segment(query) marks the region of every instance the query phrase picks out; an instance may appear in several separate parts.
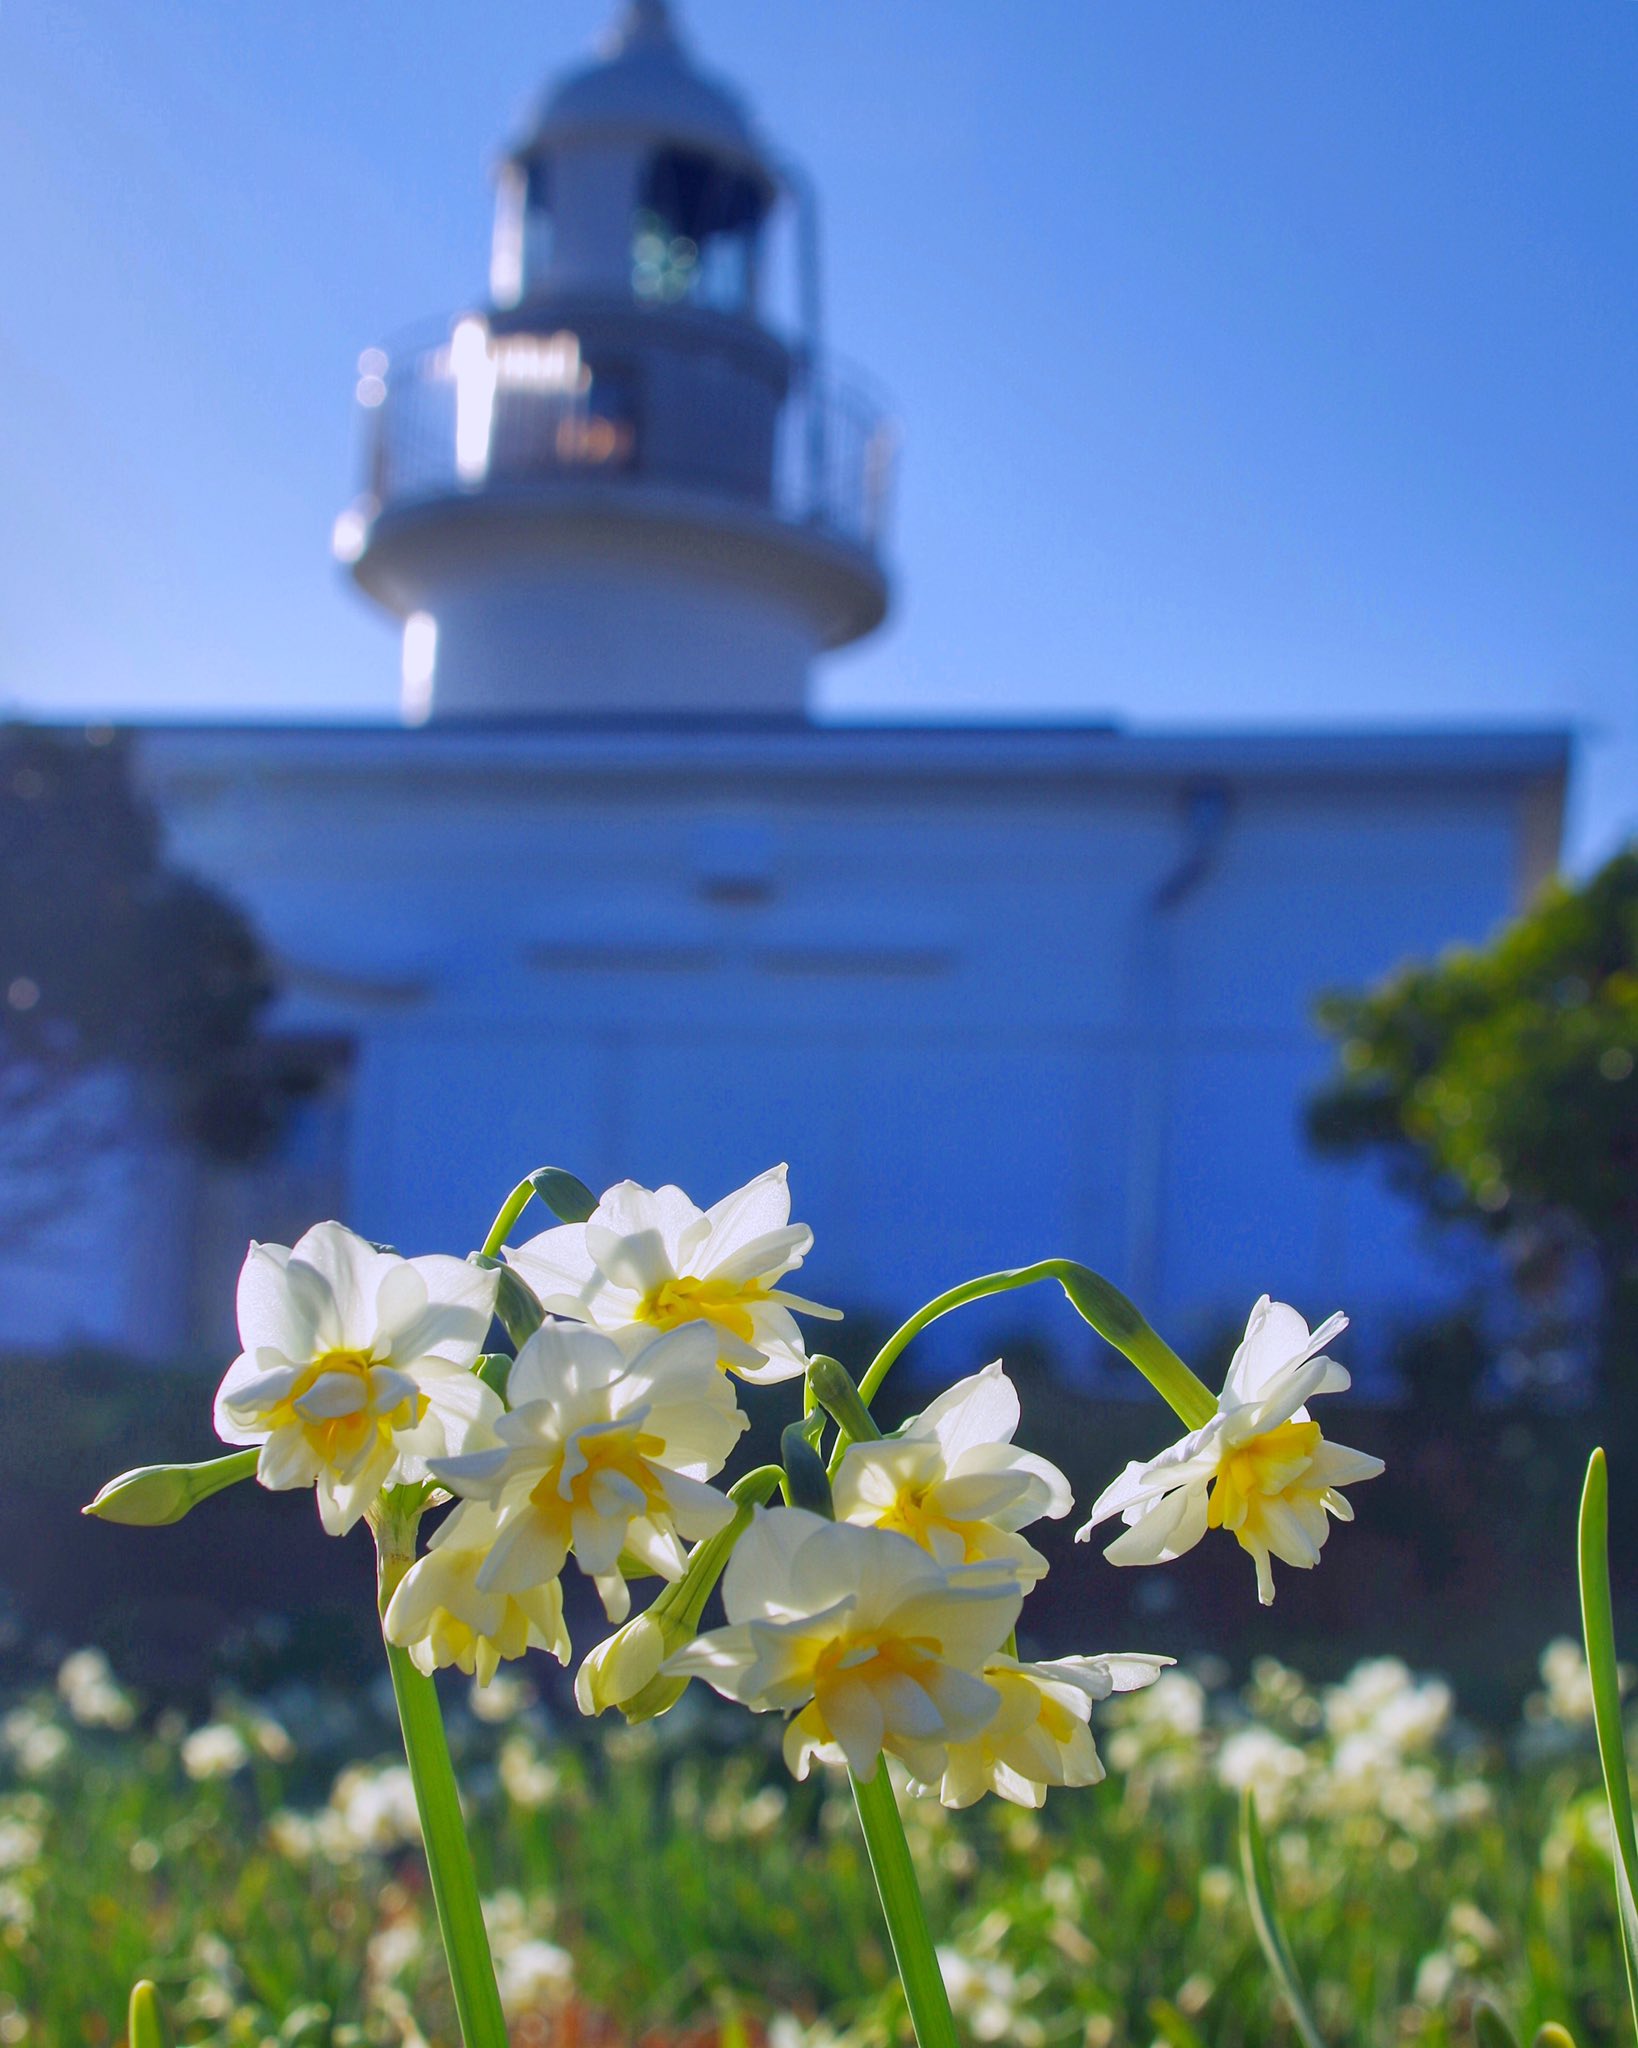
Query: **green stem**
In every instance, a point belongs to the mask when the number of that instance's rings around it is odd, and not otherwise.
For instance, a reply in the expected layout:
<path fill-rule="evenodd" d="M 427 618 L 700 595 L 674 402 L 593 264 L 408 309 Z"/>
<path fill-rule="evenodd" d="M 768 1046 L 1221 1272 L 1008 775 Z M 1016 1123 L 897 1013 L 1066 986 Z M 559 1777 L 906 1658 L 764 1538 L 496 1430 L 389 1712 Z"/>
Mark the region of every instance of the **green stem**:
<path fill-rule="evenodd" d="M 508 2036 L 483 1919 L 478 1887 L 435 1686 L 400 1647 L 387 1644 L 387 1656 L 422 1833 L 427 1862 L 464 2048 L 507 2048 Z M 380 1534 L 379 1604 L 382 1615 L 412 1559 Z"/>
<path fill-rule="evenodd" d="M 885 1758 L 868 1781 L 851 1774 L 855 1802 L 913 2026 L 918 2048 L 959 2048 L 949 2002 L 926 1917 L 926 1913 Z"/>
<path fill-rule="evenodd" d="M 1057 1281 L 1078 1313 L 1148 1379 L 1190 1430 L 1202 1427 L 1217 1411 L 1217 1398 L 1149 1325 L 1133 1303 L 1099 1275 L 1079 1263 L 1063 1259 L 1050 1259 L 1022 1268 L 982 1276 L 941 1294 L 909 1318 L 884 1344 L 859 1383 L 858 1393 L 867 1404 L 875 1395 L 890 1368 L 916 1335 L 942 1316 L 974 1301 L 1044 1281 Z M 833 1476 L 851 1437 L 842 1432 L 830 1464 Z"/>
<path fill-rule="evenodd" d="M 516 1221 L 535 1194 L 533 1178 L 529 1177 L 518 1183 L 498 1212 L 480 1250 L 480 1257 L 495 1258 L 499 1256 Z"/>

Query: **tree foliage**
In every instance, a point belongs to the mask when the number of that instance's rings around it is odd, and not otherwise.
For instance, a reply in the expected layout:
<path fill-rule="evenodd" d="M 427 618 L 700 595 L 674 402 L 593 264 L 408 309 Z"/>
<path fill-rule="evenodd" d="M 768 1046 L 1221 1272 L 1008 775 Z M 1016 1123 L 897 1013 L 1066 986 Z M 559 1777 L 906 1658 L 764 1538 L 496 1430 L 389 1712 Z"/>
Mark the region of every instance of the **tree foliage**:
<path fill-rule="evenodd" d="M 134 784 L 129 742 L 114 732 L 68 734 L 14 725 L 0 728 L 0 1216 L 10 1226 L 52 1210 L 88 1155 L 119 1139 L 136 1111 L 217 1159 L 252 1158 L 274 1134 L 290 1094 L 290 1079 L 267 1056 L 258 1028 L 276 989 L 271 967 L 245 916 L 205 884 L 166 865 L 159 821 Z"/>
<path fill-rule="evenodd" d="M 1371 990 L 1327 997 L 1320 1021 L 1339 1044 L 1339 1071 L 1310 1105 L 1310 1132 L 1321 1149 L 1387 1155 L 1398 1177 L 1436 1216 L 1477 1225 L 1501 1243 L 1526 1289 L 1562 1281 L 1568 1254 L 1591 1260 L 1599 1281 L 1602 1350 L 1625 1345 L 1638 1321 L 1638 850 L 1629 847 L 1584 883 L 1557 882 L 1489 944 L 1402 969 Z"/>

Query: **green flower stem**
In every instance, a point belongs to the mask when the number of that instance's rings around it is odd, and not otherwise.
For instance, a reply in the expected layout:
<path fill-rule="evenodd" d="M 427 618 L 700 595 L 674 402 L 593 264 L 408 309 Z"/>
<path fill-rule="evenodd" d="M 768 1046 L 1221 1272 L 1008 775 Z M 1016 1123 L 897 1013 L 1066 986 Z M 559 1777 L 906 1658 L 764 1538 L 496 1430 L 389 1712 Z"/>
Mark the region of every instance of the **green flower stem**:
<path fill-rule="evenodd" d="M 498 1212 L 481 1248 L 479 1257 L 498 1258 L 517 1220 L 536 1192 L 532 1176 L 518 1183 Z"/>
<path fill-rule="evenodd" d="M 423 1838 L 427 1863 L 465 2048 L 507 2048 L 508 2036 L 482 1914 L 478 1889 L 434 1681 L 418 1670 L 405 1650 L 388 1643 L 387 1656 Z M 383 1616 L 393 1592 L 409 1568 L 411 1557 L 384 1528 L 380 1533 L 379 1604 Z"/>
<path fill-rule="evenodd" d="M 1217 1398 L 1151 1328 L 1133 1303 L 1094 1271 L 1074 1261 L 1055 1259 L 979 1277 L 936 1297 L 907 1320 L 884 1345 L 859 1383 L 859 1395 L 868 1405 L 890 1368 L 915 1336 L 945 1314 L 977 1300 L 1043 1281 L 1057 1281 L 1079 1314 L 1148 1379 L 1190 1431 L 1202 1427 L 1217 1411 Z M 851 1439 L 845 1431 L 840 1433 L 830 1468 L 833 1475 Z"/>
<path fill-rule="evenodd" d="M 918 2048 L 959 2048 L 949 2002 L 887 1765 L 883 1758 L 868 1781 L 851 1774 L 855 1802 L 913 2026 Z"/>

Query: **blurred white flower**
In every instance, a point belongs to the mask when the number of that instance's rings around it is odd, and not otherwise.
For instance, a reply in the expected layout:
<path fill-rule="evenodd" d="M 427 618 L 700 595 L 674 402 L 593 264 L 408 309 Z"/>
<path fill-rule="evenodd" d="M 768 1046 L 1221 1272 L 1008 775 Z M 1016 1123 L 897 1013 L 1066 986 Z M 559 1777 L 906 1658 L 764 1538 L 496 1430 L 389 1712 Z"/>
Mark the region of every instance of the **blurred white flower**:
<path fill-rule="evenodd" d="M 973 1962 L 949 1946 L 937 1949 L 937 1958 L 953 2014 L 979 2043 L 1006 2042 L 1018 2044 L 1018 2048 L 1030 2048 L 1043 2037 L 1038 2023 L 1030 2022 L 1022 2012 L 1023 1990 L 1015 1971 L 999 1961 Z"/>
<path fill-rule="evenodd" d="M 836 1520 L 899 1531 L 948 1564 L 1001 1558 L 1032 1580 L 1046 1573 L 1046 1560 L 1016 1532 L 1041 1518 L 1061 1519 L 1074 1504 L 1069 1483 L 1056 1466 L 1011 1444 L 1021 1414 L 1016 1391 L 998 1361 L 955 1384 L 890 1438 L 852 1443 L 846 1451 L 833 1481 Z"/>
<path fill-rule="evenodd" d="M 1351 1380 L 1342 1366 L 1322 1355 L 1324 1346 L 1347 1327 L 1347 1318 L 1336 1314 L 1313 1333 L 1295 1310 L 1264 1295 L 1255 1306 L 1226 1378 L 1216 1416 L 1151 1460 L 1133 1461 L 1100 1497 L 1076 1540 L 1088 1540 L 1093 1528 L 1119 1514 L 1128 1527 L 1104 1552 L 1118 1566 L 1168 1561 L 1194 1547 L 1210 1527 L 1227 1527 L 1255 1561 L 1259 1598 L 1265 1606 L 1273 1601 L 1272 1558 L 1303 1569 L 1315 1565 L 1329 1530 L 1328 1516 L 1351 1521 L 1354 1512 L 1338 1488 L 1376 1476 L 1384 1468 L 1379 1458 L 1326 1442 L 1303 1404 L 1321 1394 L 1346 1390 Z"/>
<path fill-rule="evenodd" d="M 572 1959 L 565 1949 L 536 1937 L 505 1948 L 496 1955 L 496 1976 L 502 2007 L 509 2019 L 564 2003 L 572 1992 L 574 1983 Z"/>
<path fill-rule="evenodd" d="M 311 1228 L 293 1248 L 253 1243 L 239 1278 L 238 1318 L 242 1352 L 222 1381 L 215 1403 L 216 1432 L 229 1443 L 262 1445 L 257 1477 L 269 1489 L 315 1486 L 324 1528 L 333 1535 L 351 1529 L 386 1483 L 425 1478 L 427 1457 L 459 1451 L 502 1411 L 498 1397 L 470 1372 L 490 1327 L 498 1276 L 449 1256 L 400 1259 L 331 1221 Z"/>
<path fill-rule="evenodd" d="M 38 1861 L 43 1848 L 44 1834 L 40 1826 L 28 1820 L 12 1815 L 0 1815 L 0 1872 L 26 1868 Z"/>
<path fill-rule="evenodd" d="M 525 1810 L 537 1810 L 554 1803 L 562 1789 L 561 1775 L 556 1767 L 542 1758 L 527 1737 L 514 1735 L 502 1743 L 498 1760 L 498 1772 L 504 1791 L 513 1804 Z"/>
<path fill-rule="evenodd" d="M 376 1767 L 354 1766 L 342 1771 L 332 1786 L 327 1816 L 335 1825 L 324 1846 L 333 1856 L 338 1850 L 387 1852 L 420 1841 L 422 1831 L 408 1767 L 396 1764 Z"/>
<path fill-rule="evenodd" d="M 1593 1694 L 1590 1674 L 1581 1644 L 1571 1638 L 1556 1638 L 1541 1653 L 1539 1667 L 1545 1690 L 1526 1701 L 1526 1713 L 1533 1719 L 1552 1719 L 1571 1729 L 1589 1726 L 1593 1720 Z M 1623 1692 L 1628 1674 L 1622 1670 Z"/>
<path fill-rule="evenodd" d="M 823 2021 L 805 2022 L 789 2012 L 772 2017 L 767 2026 L 767 2048 L 844 2048 L 844 2038 Z"/>
<path fill-rule="evenodd" d="M 992 1564 L 945 1566 L 896 1532 L 831 1522 L 801 1509 L 759 1510 L 734 1552 L 722 1585 L 729 1626 L 698 1638 L 666 1660 L 667 1673 L 702 1677 L 721 1693 L 758 1711 L 796 1712 L 785 1733 L 784 1755 L 794 1775 L 805 1778 L 813 1760 L 848 1765 L 859 1778 L 871 1777 L 884 1750 L 898 1756 L 922 1783 L 937 1783 L 944 1771 L 948 1744 L 975 1737 L 1000 1709 L 1000 1695 L 979 1674 L 1015 1624 L 1024 1589 L 1017 1575 Z"/>
<path fill-rule="evenodd" d="M 1103 1746 L 1113 1768 L 1127 1777 L 1142 1773 L 1142 1789 L 1163 1784 L 1180 1785 L 1204 1774 L 1204 1752 L 1201 1740 L 1206 1720 L 1206 1691 L 1190 1673 L 1167 1669 L 1154 1684 L 1118 1702 L 1110 1718 L 1114 1724 Z"/>
<path fill-rule="evenodd" d="M 628 1180 L 608 1190 L 587 1222 L 556 1227 L 507 1252 L 506 1257 L 548 1311 L 617 1334 L 640 1328 L 667 1330 L 698 1321 L 712 1331 L 719 1364 L 749 1381 L 767 1382 L 799 1377 L 807 1366 L 803 1339 L 791 1311 L 826 1317 L 840 1314 L 778 1288 L 778 1279 L 800 1266 L 813 1241 L 809 1227 L 793 1223 L 784 1165 L 769 1170 L 704 1212 L 674 1185 L 651 1191 Z"/>
<path fill-rule="evenodd" d="M 1223 1741 L 1215 1762 L 1218 1780 L 1233 1792 L 1253 1791 L 1262 1820 L 1271 1821 L 1282 1815 L 1309 1768 L 1303 1751 L 1266 1728 L 1251 1725 L 1234 1732 Z"/>
<path fill-rule="evenodd" d="M 22 1774 L 27 1777 L 45 1776 L 69 1754 L 71 1746 L 67 1732 L 55 1722 L 31 1707 L 25 1706 L 11 1710 L 0 1723 L 0 1744 L 11 1756 Z"/>
<path fill-rule="evenodd" d="M 250 1750 L 239 1730 L 230 1724 L 217 1722 L 203 1725 L 185 1736 L 180 1748 L 180 1758 L 185 1772 L 190 1778 L 201 1782 L 233 1775 L 247 1764 L 250 1758 Z"/>
<path fill-rule="evenodd" d="M 245 1716 L 244 1727 L 256 1752 L 271 1762 L 282 1764 L 290 1762 L 296 1754 L 295 1744 L 282 1722 L 266 1711 L 252 1710 Z"/>
<path fill-rule="evenodd" d="M 630 1596 L 618 1562 L 625 1550 L 668 1581 L 680 1577 L 686 1560 L 682 1540 L 712 1536 L 734 1518 L 734 1505 L 704 1481 L 719 1471 L 747 1423 L 721 1373 L 710 1329 L 694 1323 L 653 1339 L 629 1357 L 609 1336 L 568 1323 L 546 1323 L 522 1346 L 507 1379 L 510 1410 L 495 1425 L 496 1447 L 433 1463 L 435 1477 L 458 1494 L 489 1503 L 496 1515 L 487 1558 L 473 1582 L 480 1593 L 523 1595 L 556 1579 L 572 1549 L 581 1570 L 594 1578 L 610 1621 L 622 1621 L 629 1612 Z M 466 1543 L 471 1509 L 460 1508 L 439 1528 L 428 1551 Z"/>
<path fill-rule="evenodd" d="M 556 1576 L 516 1592 L 485 1588 L 480 1582 L 496 1541 L 498 1522 L 495 1510 L 483 1501 L 461 1503 L 436 1530 L 427 1549 L 394 1589 L 382 1624 L 388 1641 L 406 1649 L 418 1669 L 428 1674 L 451 1665 L 476 1678 L 479 1695 L 495 1676 L 501 1660 L 521 1658 L 531 1646 L 545 1649 L 565 1664 L 572 1649 L 563 1617 L 561 1586 Z"/>
<path fill-rule="evenodd" d="M 1328 1688 L 1322 1697 L 1325 1728 L 1335 1737 L 1365 1736 L 1380 1747 L 1398 1754 L 1429 1749 L 1448 1724 L 1453 1703 L 1450 1686 L 1440 1678 L 1417 1679 L 1399 1658 L 1384 1657 L 1360 1661 L 1341 1684 Z"/>
<path fill-rule="evenodd" d="M 121 1729 L 129 1727 L 135 1718 L 135 1701 L 116 1681 L 105 1653 L 94 1647 L 77 1650 L 64 1659 L 57 1672 L 57 1690 L 72 1718 L 82 1726 Z"/>
<path fill-rule="evenodd" d="M 471 1711 L 479 1721 L 492 1725 L 503 1724 L 519 1717 L 538 1703 L 539 1693 L 529 1681 L 514 1672 L 503 1672 L 496 1674 L 487 1685 L 473 1684 L 468 1703 Z"/>
<path fill-rule="evenodd" d="M 366 1949 L 366 1968 L 373 1990 L 390 1985 L 407 1971 L 418 1965 L 426 1952 L 425 1936 L 418 1921 L 410 1915 L 402 1915 L 382 1923 L 371 1936 Z"/>
<path fill-rule="evenodd" d="M 1042 1663 L 1022 1663 L 1010 1656 L 996 1654 L 985 1663 L 982 1677 L 1000 1694 L 1000 1710 L 976 1736 L 949 1744 L 946 1767 L 936 1788 L 943 1805 L 957 1808 L 971 1805 L 989 1791 L 1025 1808 L 1040 1808 L 1048 1788 L 1097 1784 L 1105 1775 L 1089 1726 L 1093 1702 L 1151 1685 L 1170 1659 L 1141 1655 L 1073 1657 Z"/>

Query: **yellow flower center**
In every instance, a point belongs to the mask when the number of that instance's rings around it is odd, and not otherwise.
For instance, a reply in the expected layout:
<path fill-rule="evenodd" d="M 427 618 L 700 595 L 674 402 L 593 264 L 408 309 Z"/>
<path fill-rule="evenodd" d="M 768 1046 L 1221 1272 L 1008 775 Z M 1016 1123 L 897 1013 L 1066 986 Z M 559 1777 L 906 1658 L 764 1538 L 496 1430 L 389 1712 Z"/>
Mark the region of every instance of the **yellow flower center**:
<path fill-rule="evenodd" d="M 768 1300 L 770 1291 L 759 1281 L 742 1282 L 682 1275 L 666 1280 L 649 1292 L 638 1305 L 636 1320 L 667 1330 L 692 1321 L 706 1321 L 746 1343 L 752 1340 L 755 1329 L 748 1304 Z"/>
<path fill-rule="evenodd" d="M 977 1561 L 987 1555 L 978 1534 L 986 1525 L 981 1522 L 955 1520 L 929 1506 L 928 1495 L 932 1488 L 903 1487 L 880 1518 L 877 1526 L 905 1535 L 923 1549 L 939 1555 L 932 1536 L 934 1530 L 948 1531 L 962 1542 L 965 1563 Z"/>
<path fill-rule="evenodd" d="M 339 1351 L 323 1354 L 303 1368 L 294 1386 L 266 1419 L 272 1428 L 296 1424 L 317 1457 L 327 1466 L 346 1468 L 356 1461 L 372 1436 L 387 1441 L 397 1430 L 412 1428 L 425 1416 L 429 1403 L 424 1393 L 405 1398 L 390 1410 L 378 1412 L 371 1409 L 369 1377 L 372 1361 L 357 1352 Z M 331 1417 L 311 1417 L 301 1411 L 300 1403 L 322 1377 L 338 1375 L 351 1378 L 358 1382 L 359 1405 L 349 1413 Z"/>
<path fill-rule="evenodd" d="M 571 1440 L 587 1462 L 565 1485 L 563 1478 L 564 1456 L 560 1453 L 531 1490 L 529 1498 L 547 1526 L 569 1542 L 576 1512 L 596 1511 L 595 1490 L 602 1479 L 615 1474 L 636 1486 L 643 1495 L 644 1507 L 636 1512 L 646 1513 L 665 1508 L 665 1497 L 650 1461 L 663 1459 L 666 1447 L 664 1440 L 633 1425 L 616 1430 L 579 1434 Z"/>
<path fill-rule="evenodd" d="M 1318 1423 L 1288 1421 L 1231 1451 L 1223 1460 L 1212 1483 L 1208 1504 L 1208 1526 L 1231 1529 L 1244 1544 L 1248 1538 L 1261 1539 L 1266 1503 L 1303 1491 L 1297 1484 L 1310 1465 L 1322 1437 Z"/>
<path fill-rule="evenodd" d="M 892 1637 L 876 1638 L 828 1639 L 821 1648 L 812 1668 L 814 1703 L 829 1735 L 830 1724 L 826 1708 L 826 1695 L 841 1686 L 859 1683 L 871 1688 L 885 1681 L 907 1678 L 926 1689 L 940 1662 L 938 1644 L 930 1639 Z"/>

